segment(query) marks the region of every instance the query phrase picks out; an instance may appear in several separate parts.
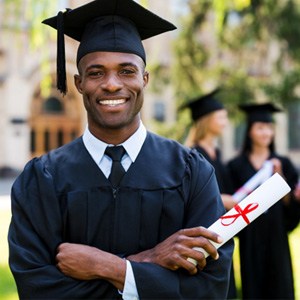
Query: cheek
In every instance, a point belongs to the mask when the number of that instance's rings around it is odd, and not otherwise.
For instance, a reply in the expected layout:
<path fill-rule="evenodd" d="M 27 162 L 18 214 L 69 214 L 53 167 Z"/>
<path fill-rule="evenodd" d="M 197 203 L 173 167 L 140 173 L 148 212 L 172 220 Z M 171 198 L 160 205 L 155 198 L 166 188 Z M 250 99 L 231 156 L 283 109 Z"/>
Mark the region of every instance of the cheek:
<path fill-rule="evenodd" d="M 249 134 L 250 139 L 254 141 L 260 138 L 261 135 L 260 135 L 258 131 L 251 131 Z"/>
<path fill-rule="evenodd" d="M 144 90 L 145 88 L 144 83 L 143 81 L 139 81 L 134 84 L 132 84 L 128 85 L 128 87 L 132 92 L 132 93 L 136 94 L 137 97 L 142 97 L 143 95 Z"/>
<path fill-rule="evenodd" d="M 99 85 L 95 84 L 95 82 L 87 81 L 89 82 L 84 83 L 83 86 L 83 90 L 85 94 L 92 94 L 97 90 L 97 86 Z"/>
<path fill-rule="evenodd" d="M 225 118 L 221 120 L 220 125 L 222 128 L 226 127 L 228 124 L 228 119 Z"/>
<path fill-rule="evenodd" d="M 80 85 L 81 88 L 83 93 L 88 94 L 93 92 L 97 89 L 98 89 L 101 84 L 100 80 L 98 79 L 94 79 L 92 80 L 87 77 L 83 76 L 82 81 Z"/>

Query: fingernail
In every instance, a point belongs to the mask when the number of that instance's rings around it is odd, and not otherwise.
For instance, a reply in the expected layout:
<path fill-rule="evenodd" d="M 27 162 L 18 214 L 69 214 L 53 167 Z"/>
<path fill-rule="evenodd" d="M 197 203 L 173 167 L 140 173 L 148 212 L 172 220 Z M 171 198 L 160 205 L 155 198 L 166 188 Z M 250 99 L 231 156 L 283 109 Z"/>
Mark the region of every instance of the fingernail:
<path fill-rule="evenodd" d="M 222 243 L 223 242 L 223 238 L 220 236 L 219 235 L 217 239 L 218 243 Z"/>

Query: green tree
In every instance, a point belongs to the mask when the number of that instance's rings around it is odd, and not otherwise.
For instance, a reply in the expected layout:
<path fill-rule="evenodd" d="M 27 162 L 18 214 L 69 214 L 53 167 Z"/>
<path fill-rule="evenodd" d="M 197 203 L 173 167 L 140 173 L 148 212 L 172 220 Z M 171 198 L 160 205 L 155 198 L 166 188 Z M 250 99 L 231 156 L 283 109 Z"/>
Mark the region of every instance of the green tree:
<path fill-rule="evenodd" d="M 189 0 L 188 4 L 190 13 L 182 19 L 182 30 L 175 45 L 176 64 L 174 74 L 174 80 L 179 104 L 192 96 L 203 92 L 204 88 L 212 84 L 222 86 L 225 92 L 224 96 L 230 108 L 236 107 L 237 103 L 248 101 L 259 101 L 263 100 L 278 102 L 284 105 L 288 103 L 299 99 L 297 92 L 300 69 L 300 30 L 299 23 L 300 19 L 299 0 L 206 0 Z"/>
<path fill-rule="evenodd" d="M 41 22 L 50 15 L 55 13 L 58 8 L 58 1 L 22 0 L 3 0 L 3 4 L 5 13 L 3 18 L 0 22 L 1 29 L 16 35 L 22 36 L 22 32 L 28 34 L 29 38 L 28 43 L 29 47 L 28 51 L 39 52 L 42 54 L 42 60 L 40 64 L 40 68 L 43 80 L 41 82 L 41 90 L 45 95 L 50 91 L 51 80 L 49 60 L 50 53 L 48 52 L 49 48 L 44 46 L 49 40 L 55 38 L 55 34 L 53 31 L 49 31 Z M 20 37 L 19 43 L 24 42 Z"/>

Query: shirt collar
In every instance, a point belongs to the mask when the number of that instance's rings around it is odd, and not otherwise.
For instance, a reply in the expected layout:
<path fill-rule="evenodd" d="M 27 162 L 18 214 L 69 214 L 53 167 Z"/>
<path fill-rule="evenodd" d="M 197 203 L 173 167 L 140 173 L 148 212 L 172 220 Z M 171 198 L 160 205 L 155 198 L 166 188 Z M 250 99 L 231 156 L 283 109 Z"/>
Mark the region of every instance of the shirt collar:
<path fill-rule="evenodd" d="M 135 161 L 141 149 L 146 138 L 147 132 L 142 122 L 140 122 L 140 125 L 136 132 L 124 142 L 121 144 L 125 149 L 132 162 Z M 87 150 L 90 154 L 96 163 L 99 164 L 104 155 L 105 150 L 107 146 L 112 146 L 96 138 L 89 130 L 87 126 L 83 135 L 83 142 Z"/>

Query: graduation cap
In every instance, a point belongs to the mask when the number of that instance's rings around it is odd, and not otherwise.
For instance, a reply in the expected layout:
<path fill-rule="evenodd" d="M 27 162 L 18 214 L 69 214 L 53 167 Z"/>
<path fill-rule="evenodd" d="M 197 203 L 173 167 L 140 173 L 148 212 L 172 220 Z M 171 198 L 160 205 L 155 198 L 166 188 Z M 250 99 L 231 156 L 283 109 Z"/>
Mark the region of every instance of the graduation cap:
<path fill-rule="evenodd" d="M 57 86 L 60 91 L 65 94 L 66 90 L 65 52 L 64 43 L 64 34 L 80 42 L 77 54 L 77 65 L 83 56 L 89 53 L 98 51 L 119 52 L 132 53 L 141 57 L 146 64 L 146 55 L 142 44 L 142 40 L 155 36 L 164 32 L 176 29 L 174 25 L 151 12 L 132 0 L 95 0 L 72 10 L 68 9 L 63 12 L 59 12 L 58 15 L 44 20 L 43 23 L 57 29 Z"/>
<path fill-rule="evenodd" d="M 276 106 L 272 103 L 264 103 L 262 104 L 245 104 L 239 105 L 239 108 L 247 115 L 247 119 L 248 123 L 261 122 L 269 123 L 273 122 L 272 112 L 273 113 L 282 111 L 282 109 Z"/>
<path fill-rule="evenodd" d="M 208 94 L 195 98 L 191 100 L 187 103 L 182 106 L 181 109 L 188 108 L 190 109 L 193 121 L 197 121 L 199 118 L 204 116 L 205 115 L 217 110 L 224 109 L 224 105 L 217 99 L 216 95 L 220 90 L 221 89 L 216 89 L 214 90 Z"/>

